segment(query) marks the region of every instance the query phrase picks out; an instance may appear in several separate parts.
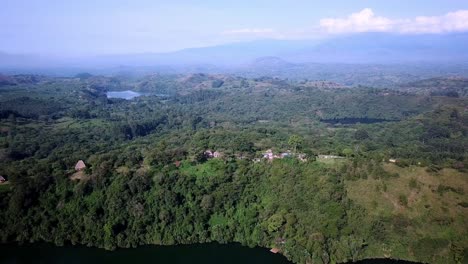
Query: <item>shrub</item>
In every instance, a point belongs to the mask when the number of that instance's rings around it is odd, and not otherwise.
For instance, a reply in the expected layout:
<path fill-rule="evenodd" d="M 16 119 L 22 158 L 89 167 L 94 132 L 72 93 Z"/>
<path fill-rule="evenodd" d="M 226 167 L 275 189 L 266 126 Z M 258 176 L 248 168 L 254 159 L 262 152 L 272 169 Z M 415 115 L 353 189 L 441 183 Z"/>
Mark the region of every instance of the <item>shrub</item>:
<path fill-rule="evenodd" d="M 419 259 L 424 260 L 428 260 L 428 256 L 432 256 L 448 245 L 450 244 L 448 240 L 443 239 L 423 238 L 419 240 L 413 245 L 413 251 L 418 258 Z"/>
<path fill-rule="evenodd" d="M 464 194 L 464 190 L 460 187 L 459 188 L 455 188 L 450 186 L 443 185 L 439 185 L 437 189 L 437 192 L 442 196 L 445 192 L 449 192 L 450 191 L 456 193 L 460 195 L 462 195 Z"/>
<path fill-rule="evenodd" d="M 408 202 L 406 195 L 402 194 L 400 194 L 398 198 L 399 204 L 403 206 L 407 206 Z"/>
<path fill-rule="evenodd" d="M 411 178 L 409 182 L 409 187 L 412 189 L 414 189 L 418 187 L 417 180 L 413 178 Z"/>

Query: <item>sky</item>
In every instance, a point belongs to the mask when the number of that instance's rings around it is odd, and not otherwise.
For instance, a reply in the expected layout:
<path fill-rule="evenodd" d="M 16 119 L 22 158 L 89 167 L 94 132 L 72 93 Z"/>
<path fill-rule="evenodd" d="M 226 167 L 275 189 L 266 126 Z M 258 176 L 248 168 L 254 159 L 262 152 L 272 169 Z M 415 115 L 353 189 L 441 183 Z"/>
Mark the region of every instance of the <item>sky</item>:
<path fill-rule="evenodd" d="M 341 34 L 351 34 L 359 32 L 387 32 L 401 34 L 439 34 L 457 32 L 468 32 L 468 0 L 462 0 L 329 0 L 325 1 L 311 0 L 248 0 L 226 1 L 207 0 L 191 1 L 174 0 L 168 1 L 148 0 L 0 0 L 0 52 L 16 54 L 35 54 L 59 56 L 70 56 L 164 52 L 190 48 L 261 39 L 305 39 L 324 38 Z"/>

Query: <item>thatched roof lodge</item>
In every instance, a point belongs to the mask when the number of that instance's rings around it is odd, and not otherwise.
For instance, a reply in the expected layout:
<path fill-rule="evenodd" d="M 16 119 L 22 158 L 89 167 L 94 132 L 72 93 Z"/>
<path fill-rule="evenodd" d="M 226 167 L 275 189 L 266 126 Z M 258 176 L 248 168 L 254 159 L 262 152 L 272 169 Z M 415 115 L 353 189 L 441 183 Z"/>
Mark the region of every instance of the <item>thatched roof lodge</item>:
<path fill-rule="evenodd" d="M 76 164 L 75 166 L 75 170 L 78 171 L 84 170 L 86 167 L 85 162 L 84 164 L 83 160 L 79 160 Z"/>

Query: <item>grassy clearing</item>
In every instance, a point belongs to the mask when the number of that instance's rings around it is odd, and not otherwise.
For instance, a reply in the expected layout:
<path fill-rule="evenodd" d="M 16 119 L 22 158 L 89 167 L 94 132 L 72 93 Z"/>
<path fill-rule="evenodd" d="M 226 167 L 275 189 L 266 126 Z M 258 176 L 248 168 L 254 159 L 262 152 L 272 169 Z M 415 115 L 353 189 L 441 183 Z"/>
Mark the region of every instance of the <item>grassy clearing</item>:
<path fill-rule="evenodd" d="M 67 118 L 62 118 L 57 121 L 54 127 L 58 130 L 76 129 L 87 128 L 92 128 L 105 126 L 107 124 L 104 120 L 100 119 L 96 119 L 84 120 L 70 118 L 66 117 Z"/>
<path fill-rule="evenodd" d="M 3 193 L 11 191 L 11 185 L 8 183 L 3 183 L 1 184 L 0 185 L 0 193 Z"/>
<path fill-rule="evenodd" d="M 366 209 L 369 214 L 377 218 L 390 218 L 395 220 L 406 219 L 406 231 L 405 240 L 412 245 L 409 254 L 414 256 L 422 253 L 417 250 L 428 247 L 418 245 L 425 243 L 424 239 L 428 240 L 431 245 L 439 241 L 444 241 L 444 250 L 434 255 L 443 258 L 450 254 L 446 246 L 455 241 L 459 245 L 468 245 L 468 224 L 466 220 L 468 216 L 468 196 L 468 178 L 466 174 L 452 169 L 444 169 L 436 173 L 428 173 L 425 168 L 412 166 L 413 167 L 401 168 L 393 164 L 383 164 L 385 171 L 392 173 L 399 173 L 399 177 L 382 180 L 369 178 L 345 182 L 349 198 Z M 437 262 L 435 258 L 430 261 Z"/>
<path fill-rule="evenodd" d="M 343 164 L 345 163 L 347 159 L 341 159 L 323 158 L 319 158 L 317 157 L 316 161 L 322 163 L 326 165 L 334 166 L 338 166 Z"/>
<path fill-rule="evenodd" d="M 430 212 L 433 215 L 444 217 L 449 216 L 455 218 L 462 216 L 468 218 L 468 209 L 458 205 L 468 199 L 466 195 L 468 192 L 468 177 L 462 173 L 452 169 L 444 169 L 437 173 L 428 173 L 425 168 L 419 167 L 415 167 L 401 168 L 392 164 L 384 164 L 384 169 L 391 173 L 398 173 L 400 177 L 383 180 L 379 179 L 362 179 L 347 182 L 347 188 L 349 197 L 367 209 L 373 214 L 380 215 L 390 212 L 393 214 L 403 214 L 410 218 L 420 217 Z"/>
<path fill-rule="evenodd" d="M 221 176 L 223 172 L 222 169 L 224 165 L 223 161 L 219 159 L 212 159 L 202 164 L 193 165 L 185 163 L 183 163 L 180 169 L 181 174 L 198 178 L 210 177 Z"/>
<path fill-rule="evenodd" d="M 69 177 L 71 181 L 72 180 L 88 180 L 89 178 L 89 176 L 85 174 L 85 172 L 83 171 L 79 171 L 74 173 Z"/>

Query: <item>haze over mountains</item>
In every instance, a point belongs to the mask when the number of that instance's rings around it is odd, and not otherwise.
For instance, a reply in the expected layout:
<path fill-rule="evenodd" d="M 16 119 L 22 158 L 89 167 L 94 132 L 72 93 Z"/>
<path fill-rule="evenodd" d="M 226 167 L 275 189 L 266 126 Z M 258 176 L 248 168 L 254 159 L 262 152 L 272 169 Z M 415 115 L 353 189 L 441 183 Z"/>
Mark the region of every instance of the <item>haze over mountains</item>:
<path fill-rule="evenodd" d="M 123 66 L 134 67 L 153 66 L 210 65 L 234 67 L 248 65 L 258 58 L 273 56 L 278 57 L 289 63 L 318 63 L 385 64 L 422 62 L 443 63 L 463 63 L 468 61 L 468 33 L 434 34 L 404 34 L 382 33 L 358 33 L 360 34 L 344 35 L 318 40 L 281 40 L 269 39 L 199 48 L 184 49 L 177 52 L 163 53 L 122 54 L 72 58 L 43 56 L 36 54 L 14 54 L 0 53 L 0 68 L 9 69 L 34 68 L 38 69 L 63 67 L 68 68 L 78 67 L 85 68 L 99 68 Z"/>

